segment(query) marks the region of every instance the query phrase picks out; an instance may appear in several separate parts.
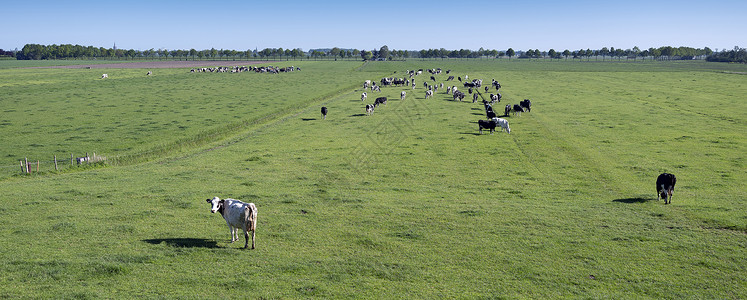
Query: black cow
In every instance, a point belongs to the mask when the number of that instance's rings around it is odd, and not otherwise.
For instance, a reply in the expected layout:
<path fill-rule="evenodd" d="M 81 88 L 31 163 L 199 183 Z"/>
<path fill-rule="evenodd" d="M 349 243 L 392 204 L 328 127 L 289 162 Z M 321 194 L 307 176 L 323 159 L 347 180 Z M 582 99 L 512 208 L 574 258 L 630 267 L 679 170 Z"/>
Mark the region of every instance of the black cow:
<path fill-rule="evenodd" d="M 492 119 L 490 120 L 478 120 L 479 132 L 481 135 L 483 129 L 489 129 L 492 135 L 498 123 Z"/>
<path fill-rule="evenodd" d="M 435 83 L 436 80 L 434 76 L 430 76 L 430 79 L 434 81 Z"/>
<path fill-rule="evenodd" d="M 493 119 L 491 118 L 496 118 L 497 116 L 493 110 L 492 109 L 487 111 L 486 110 L 486 115 L 488 120 Z"/>
<path fill-rule="evenodd" d="M 507 116 L 509 116 L 509 114 L 511 110 L 511 105 L 506 105 L 505 107 L 505 111 L 504 115 Z"/>
<path fill-rule="evenodd" d="M 326 119 L 326 116 L 328 111 L 327 107 L 322 107 L 321 110 L 322 118 L 325 119 Z"/>
<path fill-rule="evenodd" d="M 524 99 L 524 100 L 520 102 L 520 106 L 524 108 L 527 112 L 531 112 L 531 101 L 528 99 Z"/>
<path fill-rule="evenodd" d="M 524 112 L 524 108 L 520 105 L 519 104 L 515 104 L 514 106 L 513 104 L 512 111 L 513 109 L 515 116 L 517 113 L 520 117 L 521 112 Z"/>
<path fill-rule="evenodd" d="M 375 98 L 374 106 L 378 106 L 380 104 L 387 104 L 387 97 L 380 97 L 376 99 Z"/>
<path fill-rule="evenodd" d="M 670 204 L 674 188 L 676 183 L 676 179 L 675 175 L 667 173 L 663 173 L 658 176 L 656 183 L 657 193 L 657 199 L 662 198 L 665 202 L 665 204 Z"/>

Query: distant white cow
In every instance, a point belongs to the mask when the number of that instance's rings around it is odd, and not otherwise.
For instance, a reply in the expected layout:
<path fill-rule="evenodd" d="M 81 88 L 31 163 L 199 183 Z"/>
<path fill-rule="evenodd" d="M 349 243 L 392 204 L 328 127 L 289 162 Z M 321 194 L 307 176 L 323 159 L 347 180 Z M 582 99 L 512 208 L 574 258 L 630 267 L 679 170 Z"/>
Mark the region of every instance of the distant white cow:
<path fill-rule="evenodd" d="M 402 91 L 401 94 L 401 100 L 405 100 L 406 96 L 406 92 L 404 91 Z"/>
<path fill-rule="evenodd" d="M 101 79 L 108 78 L 108 74 L 102 74 L 102 75 Z"/>
<path fill-rule="evenodd" d="M 511 130 L 510 131 L 509 123 L 506 119 L 494 117 L 492 120 L 498 124 L 501 128 L 501 131 L 505 130 L 509 135 Z"/>
<path fill-rule="evenodd" d="M 367 98 L 367 93 L 365 92 L 364 91 L 361 95 L 361 101 L 365 101 Z"/>

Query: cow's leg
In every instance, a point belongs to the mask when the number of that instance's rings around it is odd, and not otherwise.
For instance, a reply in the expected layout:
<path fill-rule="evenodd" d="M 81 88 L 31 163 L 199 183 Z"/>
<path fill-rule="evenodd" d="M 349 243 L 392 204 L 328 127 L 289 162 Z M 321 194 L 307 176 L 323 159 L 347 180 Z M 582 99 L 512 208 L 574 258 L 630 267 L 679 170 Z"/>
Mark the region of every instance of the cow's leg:
<path fill-rule="evenodd" d="M 246 249 L 248 248 L 248 242 L 249 236 L 248 231 L 244 230 L 245 242 L 245 244 L 243 248 Z"/>

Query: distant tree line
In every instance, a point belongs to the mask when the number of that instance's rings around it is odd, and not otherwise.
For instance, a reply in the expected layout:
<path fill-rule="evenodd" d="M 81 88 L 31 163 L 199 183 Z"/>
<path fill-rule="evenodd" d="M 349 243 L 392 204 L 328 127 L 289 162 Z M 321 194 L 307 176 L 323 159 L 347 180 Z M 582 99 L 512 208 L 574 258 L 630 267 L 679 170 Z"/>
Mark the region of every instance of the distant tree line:
<path fill-rule="evenodd" d="M 710 55 L 706 59 L 707 61 L 722 62 L 728 62 L 747 63 L 747 50 L 744 48 L 740 48 L 735 46 L 733 50 L 728 51 L 724 51 Z"/>
<path fill-rule="evenodd" d="M 310 50 L 306 52 L 299 48 L 294 49 L 270 48 L 241 51 L 220 49 L 191 50 L 169 50 L 165 49 L 131 50 L 66 44 L 54 45 L 26 44 L 21 51 L 3 51 L 0 55 L 14 56 L 19 60 L 66 59 L 149 59 L 207 60 L 253 59 L 327 59 L 402 60 L 410 58 L 431 59 L 506 58 L 531 59 L 552 59 L 605 60 L 609 59 L 626 60 L 648 59 L 663 60 L 685 60 L 706 58 L 710 61 L 726 61 L 745 62 L 745 49 L 736 47 L 734 50 L 715 53 L 707 47 L 701 49 L 688 47 L 677 47 L 665 46 L 657 48 L 641 49 L 635 46 L 631 49 L 611 48 L 604 47 L 597 50 L 588 49 L 570 50 L 566 49 L 562 51 L 551 49 L 544 51 L 533 49 L 519 51 L 509 48 L 505 51 L 490 49 L 471 50 L 467 49 L 449 50 L 442 48 L 416 51 L 404 50 L 391 50 L 385 45 L 378 49 L 367 50 L 332 48 Z"/>
<path fill-rule="evenodd" d="M 15 57 L 15 52 L 11 51 L 6 51 L 2 49 L 0 49 L 0 57 Z"/>

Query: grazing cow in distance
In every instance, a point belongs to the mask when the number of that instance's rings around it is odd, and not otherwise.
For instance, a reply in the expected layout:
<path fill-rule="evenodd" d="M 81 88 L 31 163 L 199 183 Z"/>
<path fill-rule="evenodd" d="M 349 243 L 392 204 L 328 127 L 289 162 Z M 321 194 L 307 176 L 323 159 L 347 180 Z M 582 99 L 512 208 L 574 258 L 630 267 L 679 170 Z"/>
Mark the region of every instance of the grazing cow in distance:
<path fill-rule="evenodd" d="M 676 183 L 676 179 L 675 175 L 667 173 L 663 173 L 658 176 L 656 183 L 657 193 L 657 199 L 662 198 L 665 202 L 665 204 L 670 204 L 674 188 Z"/>
<path fill-rule="evenodd" d="M 321 112 L 323 120 L 324 119 L 326 119 L 326 116 L 328 111 L 327 107 L 321 107 Z"/>
<path fill-rule="evenodd" d="M 401 100 L 405 100 L 406 96 L 406 92 L 404 91 L 402 91 L 401 94 Z"/>
<path fill-rule="evenodd" d="M 501 131 L 505 130 L 509 135 L 511 132 L 508 121 L 505 119 L 494 117 L 492 120 L 496 122 L 501 128 Z"/>
<path fill-rule="evenodd" d="M 512 108 L 511 105 L 506 105 L 505 107 L 504 114 L 505 116 L 509 116 L 511 109 Z"/>
<path fill-rule="evenodd" d="M 431 90 L 427 90 L 425 94 L 425 99 L 429 99 L 433 94 L 433 91 Z"/>
<path fill-rule="evenodd" d="M 102 75 L 101 79 L 108 78 L 108 74 L 102 74 Z"/>
<path fill-rule="evenodd" d="M 435 83 L 436 80 L 434 76 L 430 76 L 430 79 L 434 81 Z"/>
<path fill-rule="evenodd" d="M 476 102 L 478 98 L 478 94 L 476 93 L 474 93 L 473 96 L 473 102 L 471 103 L 475 103 Z"/>
<path fill-rule="evenodd" d="M 495 120 L 491 119 L 492 120 L 478 120 L 479 132 L 481 135 L 483 129 L 489 129 L 491 134 L 493 133 L 495 129 L 498 124 Z"/>
<path fill-rule="evenodd" d="M 512 109 L 514 113 L 514 115 L 516 115 L 520 116 L 522 111 L 523 112 L 524 112 L 524 108 L 518 104 L 514 104 L 516 105 L 513 105 Z"/>
<path fill-rule="evenodd" d="M 148 76 L 152 75 L 152 71 L 148 71 L 146 75 Z"/>
<path fill-rule="evenodd" d="M 361 95 L 361 101 L 365 101 L 367 98 L 367 93 L 365 92 L 364 91 Z"/>
<path fill-rule="evenodd" d="M 368 115 L 372 115 L 374 111 L 375 106 L 371 104 L 366 104 L 366 114 Z"/>
<path fill-rule="evenodd" d="M 375 98 L 374 106 L 378 106 L 380 104 L 387 104 L 387 97 L 380 97 L 376 99 Z"/>

